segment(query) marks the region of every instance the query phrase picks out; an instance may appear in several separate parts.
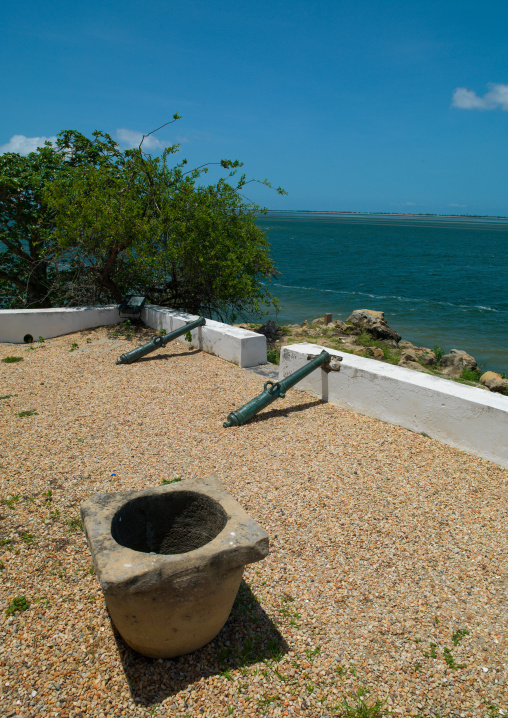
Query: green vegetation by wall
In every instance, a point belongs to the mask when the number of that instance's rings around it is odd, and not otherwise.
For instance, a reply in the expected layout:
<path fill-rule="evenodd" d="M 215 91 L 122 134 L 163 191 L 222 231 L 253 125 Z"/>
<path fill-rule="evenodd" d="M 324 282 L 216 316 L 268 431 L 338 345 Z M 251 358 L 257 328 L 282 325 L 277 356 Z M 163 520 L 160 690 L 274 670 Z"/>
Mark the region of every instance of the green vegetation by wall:
<path fill-rule="evenodd" d="M 213 184 L 203 183 L 208 166 L 187 170 L 185 161 L 170 163 L 179 145 L 170 146 L 157 158 L 143 152 L 142 146 L 123 152 L 108 134 L 98 131 L 90 139 L 71 129 L 60 133 L 55 146 L 48 145 L 25 157 L 12 153 L 0 156 L 0 297 L 4 307 L 44 307 L 119 302 L 125 293 L 133 291 L 146 295 L 148 302 L 229 320 L 245 311 L 254 312 L 273 300 L 262 283 L 275 272 L 266 235 L 254 224 L 259 207 L 241 196 L 248 181 L 244 174 L 236 175 L 242 163 L 225 159 L 217 163 L 226 175 Z"/>

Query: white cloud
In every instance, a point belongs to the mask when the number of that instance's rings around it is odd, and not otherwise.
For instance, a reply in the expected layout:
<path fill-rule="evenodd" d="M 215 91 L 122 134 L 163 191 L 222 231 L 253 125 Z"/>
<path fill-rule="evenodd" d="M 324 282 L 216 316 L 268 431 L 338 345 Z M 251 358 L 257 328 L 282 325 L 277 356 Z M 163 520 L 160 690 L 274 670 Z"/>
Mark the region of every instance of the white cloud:
<path fill-rule="evenodd" d="M 9 142 L 3 145 L 0 145 L 0 154 L 8 153 L 9 152 L 18 153 L 22 155 L 27 155 L 32 152 L 36 151 L 38 147 L 42 147 L 47 140 L 54 144 L 57 138 L 55 136 L 47 137 L 43 136 L 39 137 L 27 137 L 23 135 L 13 135 Z"/>
<path fill-rule="evenodd" d="M 124 128 L 116 129 L 116 137 L 120 145 L 121 145 L 125 148 L 134 148 L 139 146 L 143 138 L 144 133 Z M 149 135 L 144 139 L 142 147 L 144 150 L 157 149 L 162 149 L 171 144 L 172 143 L 165 142 L 158 139 L 153 135 Z"/>
<path fill-rule="evenodd" d="M 461 109 L 467 109 L 490 110 L 500 108 L 505 111 L 508 111 L 508 84 L 490 83 L 488 85 L 489 90 L 483 97 L 479 97 L 474 91 L 467 88 L 456 88 L 453 95 L 452 102 L 452 106 Z"/>

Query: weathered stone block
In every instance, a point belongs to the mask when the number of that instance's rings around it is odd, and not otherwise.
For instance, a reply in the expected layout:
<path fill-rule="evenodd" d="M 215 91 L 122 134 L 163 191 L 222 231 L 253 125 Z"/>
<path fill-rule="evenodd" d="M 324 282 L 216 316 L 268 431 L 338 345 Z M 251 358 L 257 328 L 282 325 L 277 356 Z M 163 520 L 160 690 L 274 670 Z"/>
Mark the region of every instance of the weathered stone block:
<path fill-rule="evenodd" d="M 86 535 L 96 571 L 112 620 L 127 644 L 148 657 L 167 658 L 194 652 L 214 638 L 227 620 L 240 584 L 245 565 L 260 560 L 268 554 L 268 534 L 245 512 L 214 475 L 145 490 L 98 494 L 83 503 L 81 510 Z"/>

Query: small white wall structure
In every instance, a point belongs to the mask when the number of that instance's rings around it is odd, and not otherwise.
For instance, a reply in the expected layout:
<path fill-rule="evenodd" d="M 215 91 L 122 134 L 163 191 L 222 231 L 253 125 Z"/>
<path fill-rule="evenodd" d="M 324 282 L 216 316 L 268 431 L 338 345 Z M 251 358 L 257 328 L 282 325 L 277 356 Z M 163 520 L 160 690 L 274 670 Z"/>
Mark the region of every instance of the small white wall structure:
<path fill-rule="evenodd" d="M 260 334 L 212 320 L 207 318 L 206 325 L 195 329 L 191 333 L 192 340 L 188 345 L 222 358 L 243 367 L 250 367 L 267 363 L 266 352 L 266 337 Z M 142 320 L 149 326 L 158 331 L 162 329 L 169 333 L 198 318 L 198 316 L 154 305 L 148 305 L 142 311 Z M 177 341 L 185 342 L 185 336 L 180 336 Z"/>
<path fill-rule="evenodd" d="M 121 321 L 117 304 L 104 306 L 77 307 L 71 308 L 28 309 L 0 310 L 0 342 L 20 344 L 32 341 L 27 337 L 31 336 L 33 341 L 37 341 L 40 336 L 46 339 L 100 326 L 115 324 Z"/>
<path fill-rule="evenodd" d="M 326 372 L 319 368 L 300 382 L 297 387 L 329 402 L 362 414 L 406 428 L 499 464 L 508 468 L 508 397 L 431 375 L 326 348 L 332 356 L 342 357 L 340 371 Z M 282 347 L 279 378 L 284 378 L 308 362 L 307 356 L 318 354 L 325 348 L 314 344 L 303 343 Z"/>
<path fill-rule="evenodd" d="M 0 310 L 0 342 L 20 344 L 37 340 L 41 336 L 46 339 L 100 326 L 116 324 L 123 321 L 126 317 L 120 317 L 118 305 L 66 308 Z M 249 367 L 267 363 L 266 354 L 266 338 L 260 334 L 212 320 L 206 318 L 206 325 L 191 331 L 192 340 L 189 345 L 244 367 Z M 141 318 L 145 324 L 158 331 L 162 329 L 169 333 L 198 318 L 197 316 L 155 305 L 147 305 L 142 309 Z M 178 341 L 185 342 L 185 336 L 180 336 Z"/>

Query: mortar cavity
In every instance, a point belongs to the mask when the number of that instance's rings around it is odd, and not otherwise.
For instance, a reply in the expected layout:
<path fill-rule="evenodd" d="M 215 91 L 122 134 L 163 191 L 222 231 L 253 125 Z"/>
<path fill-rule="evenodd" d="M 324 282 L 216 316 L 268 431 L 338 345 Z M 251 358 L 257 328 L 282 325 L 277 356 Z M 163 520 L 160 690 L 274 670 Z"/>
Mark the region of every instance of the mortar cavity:
<path fill-rule="evenodd" d="M 139 552 L 163 554 L 177 554 L 184 553 L 200 548 L 215 538 L 225 527 L 227 520 L 227 514 L 219 503 L 207 496 L 192 491 L 175 491 L 165 494 L 154 494 L 136 498 L 126 503 L 113 517 L 111 531 L 113 539 L 121 545 Z"/>

